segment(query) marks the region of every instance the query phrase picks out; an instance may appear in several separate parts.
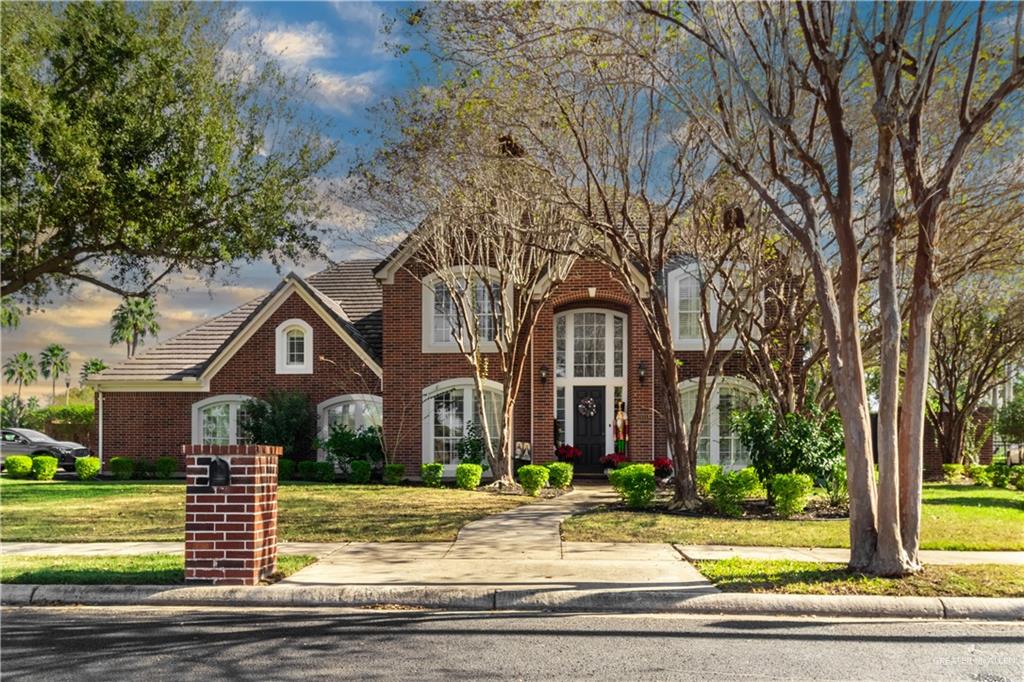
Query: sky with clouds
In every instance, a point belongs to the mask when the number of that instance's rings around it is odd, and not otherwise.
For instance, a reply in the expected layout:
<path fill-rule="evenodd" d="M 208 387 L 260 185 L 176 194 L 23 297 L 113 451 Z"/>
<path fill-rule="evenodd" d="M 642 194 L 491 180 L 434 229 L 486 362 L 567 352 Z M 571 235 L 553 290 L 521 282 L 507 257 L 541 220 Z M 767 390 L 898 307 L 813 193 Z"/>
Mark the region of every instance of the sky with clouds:
<path fill-rule="evenodd" d="M 382 99 L 424 82 L 421 57 L 413 54 L 397 58 L 387 44 L 397 39 L 382 32 L 388 18 L 398 17 L 410 3 L 332 2 L 238 3 L 235 18 L 240 31 L 253 33 L 265 50 L 289 69 L 312 76 L 306 106 L 326 122 L 327 133 L 339 140 L 340 161 L 333 172 L 342 179 L 356 153 L 375 143 L 365 131 L 371 122 L 369 108 Z M 19 327 L 2 333 L 2 359 L 24 350 L 36 356 L 49 343 L 59 343 L 70 349 L 73 381 L 77 384 L 80 367 L 87 358 L 98 357 L 111 364 L 125 359 L 125 345 L 110 346 L 110 315 L 121 300 L 112 293 L 82 285 L 71 295 L 23 318 Z M 160 330 L 157 341 L 147 340 L 145 348 L 242 304 L 275 286 L 282 276 L 270 263 L 247 264 L 209 289 L 203 281 L 186 273 L 171 280 L 167 290 L 157 295 Z M 368 252 L 340 240 L 328 246 L 329 256 L 336 260 L 368 256 Z M 357 229 L 362 216 L 340 204 L 330 220 L 341 229 Z M 23 390 L 23 397 L 38 396 L 45 403 L 51 392 L 49 381 L 41 380 Z M 304 276 L 323 268 L 326 262 L 302 262 L 284 266 Z M 16 389 L 4 381 L 4 395 Z"/>

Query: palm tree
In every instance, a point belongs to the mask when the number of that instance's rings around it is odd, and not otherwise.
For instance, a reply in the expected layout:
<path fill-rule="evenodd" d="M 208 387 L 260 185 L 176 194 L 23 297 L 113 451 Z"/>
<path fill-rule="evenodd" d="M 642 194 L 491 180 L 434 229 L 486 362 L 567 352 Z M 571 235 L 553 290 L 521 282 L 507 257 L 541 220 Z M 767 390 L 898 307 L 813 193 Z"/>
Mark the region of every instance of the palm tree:
<path fill-rule="evenodd" d="M 108 366 L 102 359 L 93 357 L 86 360 L 81 369 L 80 376 L 80 382 L 83 386 L 87 380 L 92 376 L 101 372 L 108 368 Z"/>
<path fill-rule="evenodd" d="M 10 296 L 4 296 L 0 302 L 0 327 L 7 329 L 17 328 L 20 323 L 20 310 L 14 303 Z"/>
<path fill-rule="evenodd" d="M 112 326 L 111 345 L 122 342 L 126 342 L 128 358 L 132 358 L 135 354 L 138 347 L 147 335 L 156 335 L 160 328 L 156 320 L 155 303 L 150 296 L 140 297 L 127 297 L 114 311 L 111 322 Z"/>
<path fill-rule="evenodd" d="M 52 384 L 51 405 L 55 400 L 55 391 L 56 383 L 60 376 L 70 373 L 70 366 L 69 353 L 67 349 L 59 344 L 53 343 L 44 348 L 40 355 L 39 367 L 44 378 L 51 378 Z"/>
<path fill-rule="evenodd" d="M 31 383 L 38 379 L 38 373 L 35 361 L 32 355 L 26 352 L 20 352 L 9 358 L 5 363 L 3 367 L 5 379 L 10 382 L 16 383 L 18 387 L 17 397 L 20 404 L 22 389 L 23 385 Z"/>

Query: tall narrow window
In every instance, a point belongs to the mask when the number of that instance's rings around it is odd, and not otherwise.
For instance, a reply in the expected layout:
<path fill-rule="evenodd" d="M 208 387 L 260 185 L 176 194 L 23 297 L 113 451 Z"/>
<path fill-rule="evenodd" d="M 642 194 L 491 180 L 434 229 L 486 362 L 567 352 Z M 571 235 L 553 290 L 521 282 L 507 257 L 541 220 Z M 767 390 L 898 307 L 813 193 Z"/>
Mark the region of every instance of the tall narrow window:
<path fill-rule="evenodd" d="M 299 329 L 292 329 L 287 332 L 287 355 L 286 364 L 290 366 L 302 366 L 305 362 L 305 335 L 303 330 Z"/>
<path fill-rule="evenodd" d="M 313 370 L 312 358 L 313 354 L 313 330 L 311 326 L 301 319 L 292 319 L 281 323 L 276 330 L 276 373 L 281 374 L 311 374 Z"/>
<path fill-rule="evenodd" d="M 477 319 L 480 340 L 484 342 L 493 342 L 497 334 L 497 328 L 500 323 L 500 286 L 496 283 L 487 284 L 483 282 L 477 282 L 474 287 L 474 309 Z"/>
<path fill-rule="evenodd" d="M 574 313 L 574 377 L 605 377 L 605 351 L 606 315 L 602 313 Z"/>
<path fill-rule="evenodd" d="M 461 333 L 461 327 L 455 303 L 446 284 L 442 282 L 436 282 L 433 288 L 433 316 L 432 339 L 434 343 L 442 344 L 453 342 L 456 334 Z"/>
<path fill-rule="evenodd" d="M 555 377 L 566 377 L 566 318 L 564 315 L 556 318 L 555 325 Z"/>
<path fill-rule="evenodd" d="M 458 444 L 465 435 L 465 408 L 464 391 L 460 389 L 453 389 L 434 396 L 433 401 L 434 412 L 433 427 L 433 449 L 434 461 L 446 464 L 456 464 L 458 460 Z"/>
<path fill-rule="evenodd" d="M 565 408 L 565 400 L 566 392 L 565 387 L 558 387 L 556 390 L 555 413 L 555 442 L 556 446 L 565 443 L 565 425 L 566 421 Z"/>
<path fill-rule="evenodd" d="M 700 289 L 697 279 L 688 275 L 680 278 L 678 282 L 678 333 L 680 339 L 701 339 L 700 324 Z"/>
<path fill-rule="evenodd" d="M 624 321 L 622 317 L 614 316 L 613 319 L 613 371 L 615 377 L 622 377 L 624 369 Z"/>

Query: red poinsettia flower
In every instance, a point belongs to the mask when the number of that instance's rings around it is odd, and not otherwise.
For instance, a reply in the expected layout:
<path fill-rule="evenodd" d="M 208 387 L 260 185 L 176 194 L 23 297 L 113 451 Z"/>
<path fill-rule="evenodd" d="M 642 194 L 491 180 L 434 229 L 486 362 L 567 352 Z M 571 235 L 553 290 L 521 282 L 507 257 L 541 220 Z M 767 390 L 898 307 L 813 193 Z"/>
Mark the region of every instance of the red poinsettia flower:
<path fill-rule="evenodd" d="M 663 478 L 671 475 L 673 468 L 672 460 L 668 457 L 662 456 L 654 458 L 653 463 L 656 473 L 656 475 Z"/>
<path fill-rule="evenodd" d="M 599 459 L 599 462 L 609 468 L 614 468 L 625 462 L 627 459 L 626 455 L 619 453 L 609 453 Z"/>
<path fill-rule="evenodd" d="M 561 461 L 566 461 L 570 462 L 581 457 L 582 453 L 579 449 L 569 444 L 564 444 L 556 448 L 556 456 Z"/>

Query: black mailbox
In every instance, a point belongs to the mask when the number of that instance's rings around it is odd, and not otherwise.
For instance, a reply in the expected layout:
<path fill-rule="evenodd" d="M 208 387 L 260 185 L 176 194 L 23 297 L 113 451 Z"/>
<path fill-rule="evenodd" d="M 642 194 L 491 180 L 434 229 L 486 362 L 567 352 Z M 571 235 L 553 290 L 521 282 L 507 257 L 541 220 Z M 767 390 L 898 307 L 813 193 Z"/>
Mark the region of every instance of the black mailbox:
<path fill-rule="evenodd" d="M 227 460 L 220 458 L 214 458 L 209 465 L 209 486 L 226 486 L 230 485 L 230 465 Z"/>

